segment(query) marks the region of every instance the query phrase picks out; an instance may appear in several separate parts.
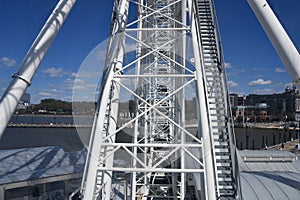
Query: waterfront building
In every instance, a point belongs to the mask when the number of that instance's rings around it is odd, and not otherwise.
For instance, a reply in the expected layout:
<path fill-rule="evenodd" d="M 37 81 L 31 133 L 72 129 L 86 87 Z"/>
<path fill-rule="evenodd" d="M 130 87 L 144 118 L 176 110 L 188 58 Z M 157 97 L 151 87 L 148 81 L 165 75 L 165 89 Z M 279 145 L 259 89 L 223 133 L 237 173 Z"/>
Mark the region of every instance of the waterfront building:
<path fill-rule="evenodd" d="M 286 88 L 284 92 L 283 93 L 275 94 L 277 93 L 271 94 L 266 94 L 262 95 L 252 94 L 248 95 L 246 101 L 245 100 L 246 105 L 254 105 L 258 103 L 264 103 L 268 104 L 267 111 L 270 115 L 272 115 L 273 120 L 283 120 L 287 117 L 288 120 L 294 120 L 294 117 L 296 109 L 296 99 L 299 99 L 299 95 L 298 91 L 294 88 Z"/>
<path fill-rule="evenodd" d="M 19 102 L 17 106 L 17 109 L 26 109 L 29 105 L 30 107 L 30 101 L 31 97 L 30 93 L 24 93 Z"/>
<path fill-rule="evenodd" d="M 236 94 L 230 94 L 230 99 L 233 115 L 234 120 L 241 120 L 242 116 L 244 116 L 244 120 L 250 118 L 252 122 L 263 122 L 274 121 L 295 120 L 295 114 L 297 110 L 300 110 L 300 101 L 299 92 L 294 88 L 286 88 L 283 93 L 265 94 L 260 95 L 258 94 L 250 94 L 246 96 L 239 96 Z"/>
<path fill-rule="evenodd" d="M 268 106 L 266 103 L 261 103 L 257 104 L 253 105 L 255 106 L 249 105 L 244 105 L 236 106 L 232 106 L 232 113 L 234 121 L 237 123 L 258 122 L 267 122 L 272 121 L 272 117 L 268 112 L 267 110 Z"/>
<path fill-rule="evenodd" d="M 238 98 L 239 100 L 238 95 L 239 94 L 230 94 L 229 96 L 230 102 L 230 106 L 235 106 L 239 105 L 238 102 Z"/>

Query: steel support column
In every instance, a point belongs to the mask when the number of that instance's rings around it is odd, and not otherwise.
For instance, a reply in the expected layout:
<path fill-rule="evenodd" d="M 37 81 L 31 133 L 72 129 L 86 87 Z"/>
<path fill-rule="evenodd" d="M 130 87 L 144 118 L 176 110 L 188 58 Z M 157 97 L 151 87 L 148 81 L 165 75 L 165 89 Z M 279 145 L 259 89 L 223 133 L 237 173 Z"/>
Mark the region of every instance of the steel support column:
<path fill-rule="evenodd" d="M 76 1 L 77 0 L 61 0 L 54 9 L 52 13 L 48 19 L 30 48 L 22 62 L 17 73 L 13 75 L 13 79 L 8 87 L 4 93 L 0 102 L 0 139 L 2 135 L 20 100 L 27 88 L 31 83 L 31 81 L 34 75 L 45 55 L 48 49 L 51 45 L 64 22 Z"/>

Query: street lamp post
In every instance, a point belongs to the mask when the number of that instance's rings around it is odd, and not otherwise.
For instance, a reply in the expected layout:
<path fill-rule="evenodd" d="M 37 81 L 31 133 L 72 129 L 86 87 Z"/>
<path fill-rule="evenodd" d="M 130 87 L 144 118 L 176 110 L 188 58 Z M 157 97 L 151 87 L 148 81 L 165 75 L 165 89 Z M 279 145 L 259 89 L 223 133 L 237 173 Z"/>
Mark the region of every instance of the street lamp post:
<path fill-rule="evenodd" d="M 245 103 L 246 97 L 244 94 L 243 99 L 243 113 L 242 118 L 243 124 L 242 122 L 244 128 L 245 126 Z"/>
<path fill-rule="evenodd" d="M 297 134 L 298 141 L 297 150 L 299 150 L 300 148 L 300 130 L 299 132 L 300 126 L 300 112 L 296 112 L 295 115 L 295 119 L 298 123 L 298 127 Z"/>
<path fill-rule="evenodd" d="M 297 132 L 298 138 L 298 143 L 297 148 L 298 146 L 297 150 L 299 150 L 300 148 L 300 136 L 299 138 L 300 130 L 299 132 L 300 126 L 300 121 L 298 121 L 298 128 Z"/>
<path fill-rule="evenodd" d="M 246 133 L 246 149 L 249 149 L 249 139 L 248 126 L 248 117 L 246 120 L 246 127 L 245 125 Z"/>

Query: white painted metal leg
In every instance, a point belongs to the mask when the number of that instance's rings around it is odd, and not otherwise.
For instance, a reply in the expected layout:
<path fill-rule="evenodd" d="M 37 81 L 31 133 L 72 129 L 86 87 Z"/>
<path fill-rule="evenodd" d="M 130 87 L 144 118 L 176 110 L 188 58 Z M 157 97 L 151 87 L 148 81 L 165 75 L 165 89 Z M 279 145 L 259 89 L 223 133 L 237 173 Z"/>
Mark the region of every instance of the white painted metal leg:
<path fill-rule="evenodd" d="M 31 83 L 31 81 L 34 75 L 45 55 L 48 49 L 51 45 L 64 22 L 76 1 L 77 0 L 61 0 L 57 5 L 32 45 L 21 64 L 17 73 L 13 75 L 13 79 L 6 91 L 4 93 L 0 102 L 0 139 L 7 125 L 17 106 L 17 105 L 27 88 Z"/>
<path fill-rule="evenodd" d="M 275 49 L 281 60 L 285 66 L 290 76 L 295 83 L 299 91 L 300 88 L 300 72 L 299 68 L 300 64 L 300 56 L 295 46 L 294 45 L 278 19 L 274 13 L 266 0 L 248 0 L 248 2 L 262 26 L 273 45 Z"/>

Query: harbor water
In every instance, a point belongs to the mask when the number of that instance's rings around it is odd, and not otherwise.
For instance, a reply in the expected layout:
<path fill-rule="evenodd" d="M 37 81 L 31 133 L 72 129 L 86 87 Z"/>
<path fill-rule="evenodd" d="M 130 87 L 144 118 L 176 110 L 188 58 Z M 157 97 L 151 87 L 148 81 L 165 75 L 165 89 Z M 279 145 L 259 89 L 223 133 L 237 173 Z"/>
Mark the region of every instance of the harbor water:
<path fill-rule="evenodd" d="M 78 118 L 82 126 L 76 129 L 74 126 L 74 120 L 72 116 L 48 116 L 12 116 L 11 123 L 5 131 L 0 141 L 0 149 L 14 149 L 35 147 L 48 146 L 58 146 L 63 148 L 67 151 L 76 151 L 80 150 L 84 147 L 84 143 L 87 145 L 93 119 L 91 116 L 82 116 Z M 298 139 L 298 130 L 294 129 L 272 129 L 252 128 L 246 127 L 248 128 L 234 128 L 237 147 L 241 150 L 246 149 L 256 150 L 259 149 L 264 149 L 273 145 L 284 143 Z M 195 127 L 189 130 L 193 133 L 197 131 Z M 123 140 L 130 140 L 130 138 L 123 136 Z M 31 127 L 26 125 L 33 124 L 38 125 Z M 86 140 L 82 142 L 82 138 Z M 49 126 L 50 124 L 54 126 Z"/>

